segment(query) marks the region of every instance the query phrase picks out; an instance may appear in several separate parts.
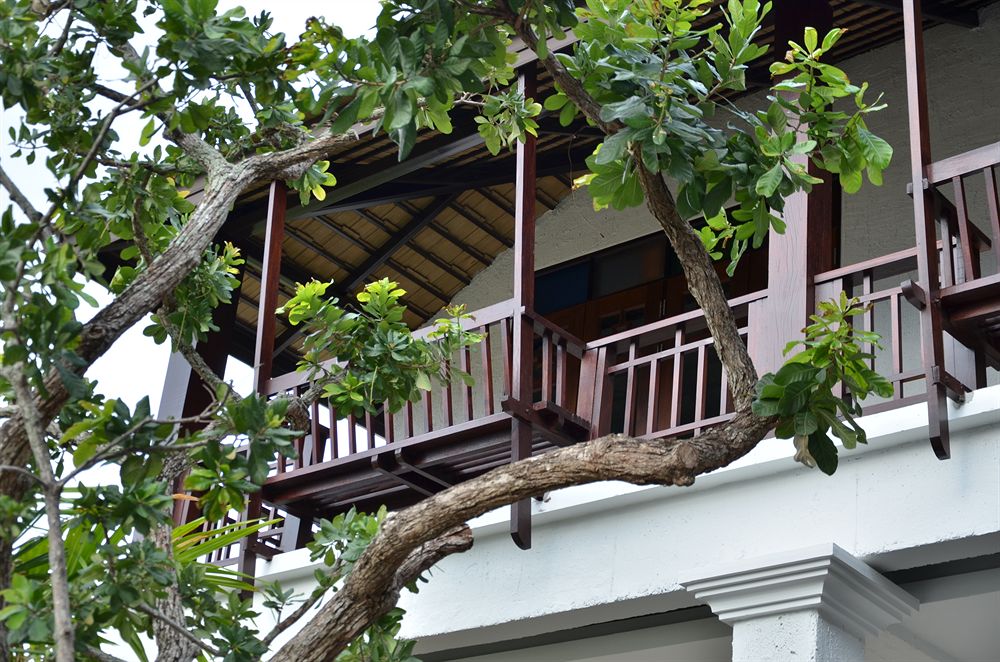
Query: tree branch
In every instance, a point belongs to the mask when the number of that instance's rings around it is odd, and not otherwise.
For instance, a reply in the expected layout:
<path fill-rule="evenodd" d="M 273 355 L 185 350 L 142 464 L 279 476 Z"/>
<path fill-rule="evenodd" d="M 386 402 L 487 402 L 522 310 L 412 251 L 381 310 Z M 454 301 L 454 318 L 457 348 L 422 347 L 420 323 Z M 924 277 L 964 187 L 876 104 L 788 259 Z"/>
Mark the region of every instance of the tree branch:
<path fill-rule="evenodd" d="M 225 656 L 221 651 L 192 634 L 185 625 L 172 619 L 160 612 L 147 605 L 141 603 L 137 605 L 137 609 L 170 628 L 182 637 L 198 648 L 215 656 L 220 659 Z"/>
<path fill-rule="evenodd" d="M 30 221 L 38 223 L 42 218 L 42 215 L 30 202 L 8 175 L 0 164 L 0 183 L 9 193 L 13 201 Z"/>
<path fill-rule="evenodd" d="M 650 171 L 645 167 L 637 147 L 632 147 L 632 156 L 649 211 L 660 224 L 678 257 L 683 269 L 689 291 L 702 310 L 721 362 L 724 366 L 735 406 L 739 410 L 747 409 L 753 400 L 758 375 L 743 341 L 714 264 L 704 245 L 689 223 L 678 214 L 673 197 L 661 175 Z"/>
<path fill-rule="evenodd" d="M 700 239 L 687 222 L 679 216 L 674 199 L 662 176 L 647 170 L 637 149 L 632 148 L 632 159 L 641 183 L 648 209 L 663 229 L 679 258 L 691 293 L 705 314 L 706 323 L 715 341 L 715 346 L 725 370 L 737 410 L 746 409 L 752 401 L 757 378 L 757 374 L 743 341 L 711 258 Z M 601 106 L 586 90 L 581 82 L 570 74 L 563 64 L 548 50 L 539 60 L 562 91 L 587 117 L 609 135 L 618 132 L 620 124 L 604 122 L 600 116 Z M 501 0 L 506 13 L 505 17 L 516 30 L 519 37 L 537 54 L 538 39 L 527 21 L 517 22 L 519 15 L 511 11 L 507 3 Z"/>
<path fill-rule="evenodd" d="M 394 599 L 400 572 L 415 550 L 464 526 L 467 521 L 488 511 L 546 491 L 601 481 L 620 480 L 641 485 L 691 485 L 697 475 L 725 466 L 750 451 L 776 423 L 746 411 L 736 414 L 734 418 L 691 439 L 639 439 L 618 434 L 563 448 L 502 467 L 447 489 L 389 518 L 347 577 L 341 589 L 295 637 L 277 652 L 273 660 L 333 661 L 346 645 L 395 603 L 385 597 Z"/>

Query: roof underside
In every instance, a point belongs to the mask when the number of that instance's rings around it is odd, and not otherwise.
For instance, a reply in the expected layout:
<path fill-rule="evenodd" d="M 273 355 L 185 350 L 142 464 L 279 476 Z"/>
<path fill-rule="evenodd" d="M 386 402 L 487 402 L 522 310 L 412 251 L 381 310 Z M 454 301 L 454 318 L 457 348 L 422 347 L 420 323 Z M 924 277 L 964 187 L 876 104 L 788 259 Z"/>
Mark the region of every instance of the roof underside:
<path fill-rule="evenodd" d="M 337 295 L 349 298 L 362 284 L 385 276 L 400 283 L 407 291 L 407 321 L 415 328 L 432 317 L 500 253 L 513 245 L 515 156 L 507 151 L 492 157 L 477 134 L 471 115 L 456 115 L 450 136 L 424 130 L 407 161 L 398 162 L 396 147 L 384 134 L 368 135 L 330 155 L 331 170 L 339 180 L 323 202 L 299 208 L 297 196 L 290 196 L 283 248 L 279 305 L 293 293 L 295 283 L 315 278 L 334 281 Z M 247 262 L 237 313 L 237 328 L 229 346 L 232 356 L 249 363 L 252 358 L 259 297 L 267 190 L 263 189 L 247 193 L 231 215 L 220 238 L 232 241 L 243 249 Z M 561 128 L 554 117 L 542 117 L 538 143 L 538 215 L 546 213 L 570 193 L 572 180 L 585 169 L 584 161 L 601 138 L 583 123 Z M 836 60 L 843 60 L 902 38 L 901 0 L 832 1 L 834 25 L 847 29 L 836 50 Z M 923 1 L 927 25 L 948 22 L 968 25 L 990 0 Z M 279 373 L 293 368 L 300 337 L 279 318 L 274 369 Z M 539 96 L 545 98 L 553 87 L 544 72 L 539 81 Z M 762 41 L 771 43 L 774 29 L 764 29 Z M 530 59 L 523 52 L 519 61 Z"/>

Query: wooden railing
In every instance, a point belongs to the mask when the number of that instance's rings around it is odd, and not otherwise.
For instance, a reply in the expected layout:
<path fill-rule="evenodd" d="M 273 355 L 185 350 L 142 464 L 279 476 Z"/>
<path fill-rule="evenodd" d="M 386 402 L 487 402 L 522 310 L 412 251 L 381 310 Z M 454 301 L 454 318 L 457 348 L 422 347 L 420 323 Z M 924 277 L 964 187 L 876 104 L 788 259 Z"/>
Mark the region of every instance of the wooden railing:
<path fill-rule="evenodd" d="M 940 239 L 944 246 L 954 246 L 955 250 L 942 253 L 941 270 L 941 287 L 944 288 L 1000 273 L 1000 202 L 994 169 L 1000 165 L 1000 142 L 933 163 L 927 169 L 928 186 L 935 188 Z M 983 203 L 977 208 L 979 221 L 985 221 L 985 229 L 975 223 L 976 214 L 970 214 L 969 208 L 972 201 Z M 992 247 L 990 264 L 982 265 L 981 254 Z"/>
<path fill-rule="evenodd" d="M 816 301 L 836 299 L 843 292 L 858 299 L 869 308 L 854 322 L 859 329 L 878 332 L 881 336 L 881 346 L 870 360 L 870 366 L 891 381 L 894 387 L 893 397 L 887 401 L 874 402 L 865 409 L 868 413 L 904 404 L 919 399 L 923 393 L 924 372 L 921 365 L 919 328 L 916 318 L 917 311 L 905 300 L 901 282 L 915 277 L 917 268 L 917 250 L 913 248 L 818 274 L 814 280 Z"/>
<path fill-rule="evenodd" d="M 713 340 L 705 325 L 703 311 L 694 310 L 604 338 L 587 344 L 587 351 L 597 353 L 598 380 L 595 392 L 594 434 L 621 432 L 636 436 L 658 437 L 699 433 L 702 428 L 727 420 L 732 415 L 732 405 L 723 369 L 715 352 Z M 760 291 L 730 301 L 744 340 L 749 335 L 748 323 L 754 309 L 765 299 L 767 291 Z"/>
<path fill-rule="evenodd" d="M 366 413 L 360 417 L 352 413 L 340 417 L 329 401 L 316 400 L 311 407 L 308 433 L 296 441 L 297 457 L 293 460 L 277 459 L 274 473 L 279 474 L 348 457 L 403 440 L 433 433 L 443 434 L 450 428 L 499 415 L 501 395 L 509 391 L 511 364 L 511 324 L 514 313 L 512 301 L 507 300 L 475 312 L 461 324 L 465 330 L 484 335 L 483 342 L 460 351 L 452 359 L 454 367 L 472 375 L 472 385 L 456 379 L 432 391 L 424 392 L 420 401 L 407 403 L 403 410 L 395 414 L 386 411 L 381 415 Z M 303 394 L 310 386 L 307 373 L 294 372 L 269 380 L 265 393 L 271 396 L 286 393 Z M 423 329 L 414 333 L 416 338 L 426 338 L 432 329 Z"/>

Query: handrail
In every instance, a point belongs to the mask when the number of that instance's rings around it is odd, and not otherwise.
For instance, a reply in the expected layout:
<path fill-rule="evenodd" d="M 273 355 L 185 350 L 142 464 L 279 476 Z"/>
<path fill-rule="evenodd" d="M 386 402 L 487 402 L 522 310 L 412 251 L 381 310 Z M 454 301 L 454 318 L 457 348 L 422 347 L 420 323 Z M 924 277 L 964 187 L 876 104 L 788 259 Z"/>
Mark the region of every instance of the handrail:
<path fill-rule="evenodd" d="M 821 284 L 830 282 L 868 270 L 886 266 L 909 259 L 916 259 L 917 255 L 916 246 L 889 254 L 820 273 L 814 276 L 814 284 Z"/>
<path fill-rule="evenodd" d="M 461 329 L 466 330 L 486 326 L 512 316 L 514 312 L 514 299 L 508 299 L 468 313 L 469 317 L 460 320 Z M 435 330 L 435 326 L 428 326 L 415 330 L 411 335 L 416 339 L 424 339 Z"/>
<path fill-rule="evenodd" d="M 1000 141 L 961 154 L 938 161 L 928 165 L 925 172 L 928 182 L 933 185 L 943 183 L 956 177 L 961 176 L 993 166 L 1000 165 Z"/>
<path fill-rule="evenodd" d="M 661 330 L 692 320 L 704 317 L 704 311 L 699 308 L 694 310 L 683 313 L 589 342 L 586 346 L 587 351 L 611 345 L 625 340 L 629 340 L 637 336 Z M 764 289 L 729 300 L 728 304 L 731 309 L 766 298 L 768 293 L 768 289 Z"/>
<path fill-rule="evenodd" d="M 581 351 L 581 352 L 587 348 L 587 343 L 541 315 L 537 311 L 525 309 L 522 313 L 534 322 L 536 326 L 539 326 L 565 341 L 569 345 Z"/>

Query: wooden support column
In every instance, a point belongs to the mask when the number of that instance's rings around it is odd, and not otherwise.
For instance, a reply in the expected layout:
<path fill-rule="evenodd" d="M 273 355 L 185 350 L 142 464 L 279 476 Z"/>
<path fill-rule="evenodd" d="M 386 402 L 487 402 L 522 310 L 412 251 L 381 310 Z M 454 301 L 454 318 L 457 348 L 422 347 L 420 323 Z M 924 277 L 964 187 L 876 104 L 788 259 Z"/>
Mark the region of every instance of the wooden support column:
<path fill-rule="evenodd" d="M 526 135 L 524 141 L 518 143 L 516 154 L 516 182 L 514 260 L 514 312 L 511 397 L 520 403 L 530 405 L 533 398 L 533 322 L 523 314 L 533 309 L 535 277 L 534 256 L 536 209 L 536 141 L 534 136 Z M 529 549 L 531 545 L 530 498 L 511 505 L 510 531 L 515 544 L 522 549 Z M 512 416 L 512 462 L 529 457 L 532 449 L 532 424 L 520 417 Z M 537 86 L 535 64 L 529 64 L 519 71 L 518 87 L 525 98 L 535 98 Z"/>
<path fill-rule="evenodd" d="M 903 0 L 904 43 L 905 48 L 911 177 L 913 195 L 919 282 L 916 287 L 922 290 L 923 304 L 920 310 L 921 353 L 927 388 L 929 439 L 938 459 L 950 458 L 950 446 L 947 404 L 948 389 L 944 358 L 945 354 L 939 298 L 940 285 L 934 195 L 925 178 L 926 168 L 931 162 L 923 39 L 923 20 L 920 0 Z"/>
<path fill-rule="evenodd" d="M 826 175 L 822 184 L 814 185 L 809 193 L 799 192 L 787 197 L 782 217 L 787 226 L 783 235 L 771 229 L 768 240 L 768 297 L 761 305 L 761 314 L 752 316 L 749 338 L 749 349 L 759 374 L 777 371 L 785 361 L 783 350 L 788 342 L 799 337 L 815 307 L 814 275 L 834 268 L 839 238 L 839 187 L 830 176 L 811 167 L 810 173 L 818 177 Z"/>
<path fill-rule="evenodd" d="M 799 192 L 787 197 L 782 217 L 786 224 L 785 234 L 779 234 L 772 229 L 768 238 L 768 298 L 751 311 L 749 339 L 749 349 L 759 374 L 776 371 L 784 362 L 783 350 L 788 341 L 799 337 L 815 307 L 814 275 L 835 267 L 839 245 L 840 197 L 839 184 L 828 174 L 821 172 L 801 154 L 792 158 L 809 168 L 810 174 L 824 179 L 824 183 L 815 185 L 809 193 Z M 832 12 L 828 0 L 778 0 L 774 14 L 776 57 L 782 57 L 790 40 L 801 42 L 806 25 L 814 27 L 823 35 L 832 25 Z"/>
<path fill-rule="evenodd" d="M 287 191 L 283 182 L 273 181 L 270 185 L 265 234 L 254 359 L 254 388 L 257 395 L 264 395 L 266 385 L 272 376 L 275 343 L 277 302 L 280 282 L 282 246 L 283 242 L 287 204 Z M 252 584 L 255 573 L 257 537 L 255 533 L 245 537 L 241 546 L 238 570 L 246 576 L 246 581 Z M 248 497 L 245 520 L 253 520 L 261 517 L 262 505 L 260 493 L 256 492 Z"/>

